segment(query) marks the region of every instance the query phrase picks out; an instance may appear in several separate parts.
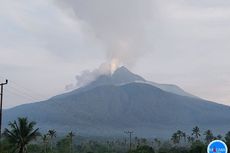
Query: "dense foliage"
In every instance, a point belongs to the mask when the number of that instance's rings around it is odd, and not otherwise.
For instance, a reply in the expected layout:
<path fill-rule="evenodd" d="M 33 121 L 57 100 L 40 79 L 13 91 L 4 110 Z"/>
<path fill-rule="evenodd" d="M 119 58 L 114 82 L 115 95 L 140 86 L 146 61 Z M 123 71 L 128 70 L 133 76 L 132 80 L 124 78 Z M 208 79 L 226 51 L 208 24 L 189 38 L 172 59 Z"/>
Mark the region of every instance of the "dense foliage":
<path fill-rule="evenodd" d="M 99 138 L 84 138 L 77 135 L 71 131 L 64 136 L 59 136 L 57 132 L 54 129 L 48 130 L 46 134 L 41 135 L 38 130 L 38 128 L 35 128 L 35 122 L 30 122 L 25 118 L 19 118 L 18 121 L 11 122 L 9 125 L 9 128 L 5 129 L 4 136 L 1 142 L 1 153 L 206 153 L 207 146 L 211 141 L 216 139 L 220 139 L 226 142 L 227 145 L 230 149 L 230 131 L 224 136 L 219 135 L 215 136 L 211 130 L 201 131 L 198 126 L 194 127 L 191 131 L 191 135 L 189 135 L 184 132 L 179 130 L 172 134 L 171 138 L 167 140 L 162 140 L 155 138 L 149 139 L 134 137 L 131 143 L 131 150 L 130 147 L 130 143 L 128 138 Z"/>

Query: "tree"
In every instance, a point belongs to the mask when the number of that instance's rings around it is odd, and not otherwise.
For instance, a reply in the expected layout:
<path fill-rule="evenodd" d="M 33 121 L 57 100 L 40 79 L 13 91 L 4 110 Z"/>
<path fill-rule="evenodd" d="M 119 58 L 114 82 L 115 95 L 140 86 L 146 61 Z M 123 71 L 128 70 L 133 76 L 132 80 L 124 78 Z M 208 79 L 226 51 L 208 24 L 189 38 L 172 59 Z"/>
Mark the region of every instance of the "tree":
<path fill-rule="evenodd" d="M 38 131 L 39 130 L 38 128 L 34 130 L 34 126 L 37 124 L 34 122 L 29 122 L 27 118 L 18 118 L 18 121 L 10 122 L 9 125 L 9 129 L 6 128 L 4 132 L 4 135 L 5 137 L 9 142 L 10 143 L 15 146 L 14 151 L 14 152 L 16 151 L 19 153 L 23 153 L 27 152 L 27 145 L 32 141 L 36 139 L 40 134 Z"/>
<path fill-rule="evenodd" d="M 220 135 L 216 135 L 218 136 L 216 137 L 218 140 L 222 140 L 222 135 L 218 134 Z"/>
<path fill-rule="evenodd" d="M 70 151 L 69 146 L 70 146 L 70 142 L 69 138 L 66 137 L 62 139 L 57 142 L 57 149 L 59 153 L 68 153 Z"/>
<path fill-rule="evenodd" d="M 154 141 L 152 143 L 153 148 L 158 151 L 161 145 L 161 141 L 157 138 L 154 138 Z"/>
<path fill-rule="evenodd" d="M 129 151 L 129 153 L 155 153 L 154 149 L 153 148 L 146 145 L 138 147 L 136 150 Z"/>
<path fill-rule="evenodd" d="M 230 131 L 226 133 L 225 137 L 225 141 L 228 148 L 228 151 L 230 151 Z"/>
<path fill-rule="evenodd" d="M 141 138 L 140 141 L 141 141 L 141 145 L 147 145 L 147 139 L 143 138 Z"/>
<path fill-rule="evenodd" d="M 73 137 L 75 136 L 73 132 L 72 131 L 68 133 L 67 137 L 69 138 L 70 142 L 70 153 L 74 152 L 73 151 Z"/>
<path fill-rule="evenodd" d="M 180 130 L 177 131 L 177 132 L 173 134 L 171 140 L 172 140 L 174 144 L 179 144 L 182 138 L 184 138 L 184 141 L 187 141 L 185 140 L 186 138 L 186 134 Z"/>
<path fill-rule="evenodd" d="M 197 126 L 195 127 L 194 127 L 192 131 L 192 135 L 194 135 L 197 140 L 201 135 L 200 134 L 200 130 L 198 126 Z"/>
<path fill-rule="evenodd" d="M 186 137 L 187 137 L 185 132 L 182 132 L 181 136 L 183 137 L 184 141 L 185 143 L 186 141 Z"/>
<path fill-rule="evenodd" d="M 226 133 L 225 137 L 226 143 L 229 143 L 230 145 L 230 131 Z"/>
<path fill-rule="evenodd" d="M 207 146 L 202 143 L 202 142 L 198 140 L 196 141 L 192 144 L 192 145 L 190 149 L 190 153 L 206 153 L 207 151 Z"/>
<path fill-rule="evenodd" d="M 180 141 L 180 139 L 178 133 L 177 132 L 173 134 L 171 138 L 171 139 L 174 144 L 178 144 Z"/>
<path fill-rule="evenodd" d="M 194 137 L 190 136 L 187 136 L 187 142 L 189 143 L 193 143 L 194 141 Z"/>
<path fill-rule="evenodd" d="M 155 138 L 154 139 L 154 145 L 155 143 L 158 148 L 161 144 L 161 141 L 159 139 Z"/>
<path fill-rule="evenodd" d="M 49 130 L 47 134 L 50 138 L 50 149 L 52 153 L 53 147 L 53 140 L 56 136 L 56 132 L 53 128 L 53 130 Z"/>
<path fill-rule="evenodd" d="M 47 152 L 48 138 L 46 133 L 45 135 L 42 136 L 42 140 L 44 148 L 44 153 L 48 153 Z"/>
<path fill-rule="evenodd" d="M 136 137 L 134 138 L 135 146 L 137 147 L 141 144 L 138 144 L 139 140 L 138 137 Z"/>
<path fill-rule="evenodd" d="M 212 134 L 211 130 L 208 130 L 204 132 L 205 138 L 205 140 L 207 144 L 211 142 L 214 138 L 213 133 Z"/>
<path fill-rule="evenodd" d="M 177 133 L 179 139 L 179 143 L 183 137 L 186 137 L 186 134 L 180 130 L 178 130 Z"/>

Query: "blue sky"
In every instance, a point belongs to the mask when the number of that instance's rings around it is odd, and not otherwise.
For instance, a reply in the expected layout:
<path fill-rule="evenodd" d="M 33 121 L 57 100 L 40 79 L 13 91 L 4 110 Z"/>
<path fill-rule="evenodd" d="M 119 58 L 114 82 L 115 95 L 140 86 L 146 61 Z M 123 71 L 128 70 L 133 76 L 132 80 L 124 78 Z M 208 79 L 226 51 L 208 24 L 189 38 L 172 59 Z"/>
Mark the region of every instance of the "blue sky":
<path fill-rule="evenodd" d="M 227 0 L 202 0 L 198 1 L 190 0 L 115 0 L 99 0 L 95 1 L 91 0 L 39 0 L 35 1 L 23 0 L 19 1 L 15 0 L 0 0 L 0 53 L 1 57 L 0 64 L 0 80 L 9 79 L 9 84 L 5 89 L 5 93 L 4 109 L 25 103 L 42 100 L 66 91 L 65 89 L 66 85 L 77 84 L 75 76 L 81 74 L 83 70 L 92 71 L 99 68 L 102 63 L 107 63 L 115 59 L 119 65 L 125 65 L 131 70 L 154 82 L 176 84 L 191 93 L 206 99 L 230 105 L 230 63 L 229 59 L 230 55 L 230 2 Z"/>

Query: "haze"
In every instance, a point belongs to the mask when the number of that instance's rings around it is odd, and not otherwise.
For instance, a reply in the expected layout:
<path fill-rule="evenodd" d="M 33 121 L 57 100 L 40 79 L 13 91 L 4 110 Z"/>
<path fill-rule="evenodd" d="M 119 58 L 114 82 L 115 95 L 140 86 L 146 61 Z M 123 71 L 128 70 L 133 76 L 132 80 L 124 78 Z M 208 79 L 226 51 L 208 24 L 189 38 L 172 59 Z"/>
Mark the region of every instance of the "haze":
<path fill-rule="evenodd" d="M 4 108 L 7 108 L 26 103 L 43 100 L 60 93 L 66 92 L 66 88 L 71 89 L 76 88 L 76 84 L 79 85 L 74 76 L 84 73 L 92 75 L 91 71 L 96 72 L 102 63 L 109 63 L 116 60 L 116 65 L 124 65 L 134 72 L 151 81 L 162 83 L 176 84 L 188 92 L 203 98 L 225 104 L 230 105 L 230 59 L 230 1 L 226 0 L 146 0 L 86 0 L 82 1 L 78 0 L 39 0 L 35 1 L 21 0 L 20 2 L 15 0 L 0 0 L 0 80 L 9 79 L 9 84 L 5 87 Z"/>

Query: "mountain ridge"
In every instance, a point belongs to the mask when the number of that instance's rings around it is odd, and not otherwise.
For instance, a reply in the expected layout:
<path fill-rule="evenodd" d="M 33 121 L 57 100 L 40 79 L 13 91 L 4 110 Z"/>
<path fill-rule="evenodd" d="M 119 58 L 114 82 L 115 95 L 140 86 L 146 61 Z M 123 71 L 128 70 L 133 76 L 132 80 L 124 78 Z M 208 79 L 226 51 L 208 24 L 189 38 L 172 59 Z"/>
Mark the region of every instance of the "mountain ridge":
<path fill-rule="evenodd" d="M 106 85 L 108 84 L 119 85 L 125 84 L 133 82 L 139 82 L 143 83 L 150 84 L 165 91 L 180 95 L 185 96 L 196 98 L 200 98 L 198 97 L 193 95 L 184 91 L 184 90 L 177 86 L 172 84 L 161 84 L 145 80 L 144 78 L 138 75 L 133 73 L 123 66 L 121 66 L 111 74 L 108 75 L 104 74 L 103 74 L 99 76 L 93 81 L 88 84 L 82 88 L 80 89 L 86 89 L 86 90 L 97 86 Z"/>
<path fill-rule="evenodd" d="M 4 126 L 6 126 L 8 122 L 23 116 L 38 122 L 39 127 L 43 130 L 52 129 L 54 128 L 58 131 L 63 133 L 69 130 L 77 129 L 82 135 L 100 136 L 104 135 L 108 136 L 115 135 L 122 135 L 124 130 L 129 129 L 133 129 L 138 136 L 146 136 L 166 137 L 176 130 L 180 129 L 185 131 L 195 126 L 198 126 L 202 129 L 208 128 L 220 133 L 227 131 L 230 125 L 230 107 L 201 99 L 192 97 L 179 95 L 174 93 L 165 91 L 148 83 L 136 82 L 133 80 L 143 79 L 137 76 L 130 79 L 134 81 L 129 83 L 129 73 L 125 70 L 125 74 L 122 72 L 121 76 L 125 78 L 118 80 L 115 84 L 111 83 L 111 76 L 101 82 L 93 84 L 89 84 L 86 86 L 65 94 L 55 96 L 45 101 L 23 105 L 6 110 L 4 110 Z M 126 83 L 119 84 L 124 81 Z"/>

